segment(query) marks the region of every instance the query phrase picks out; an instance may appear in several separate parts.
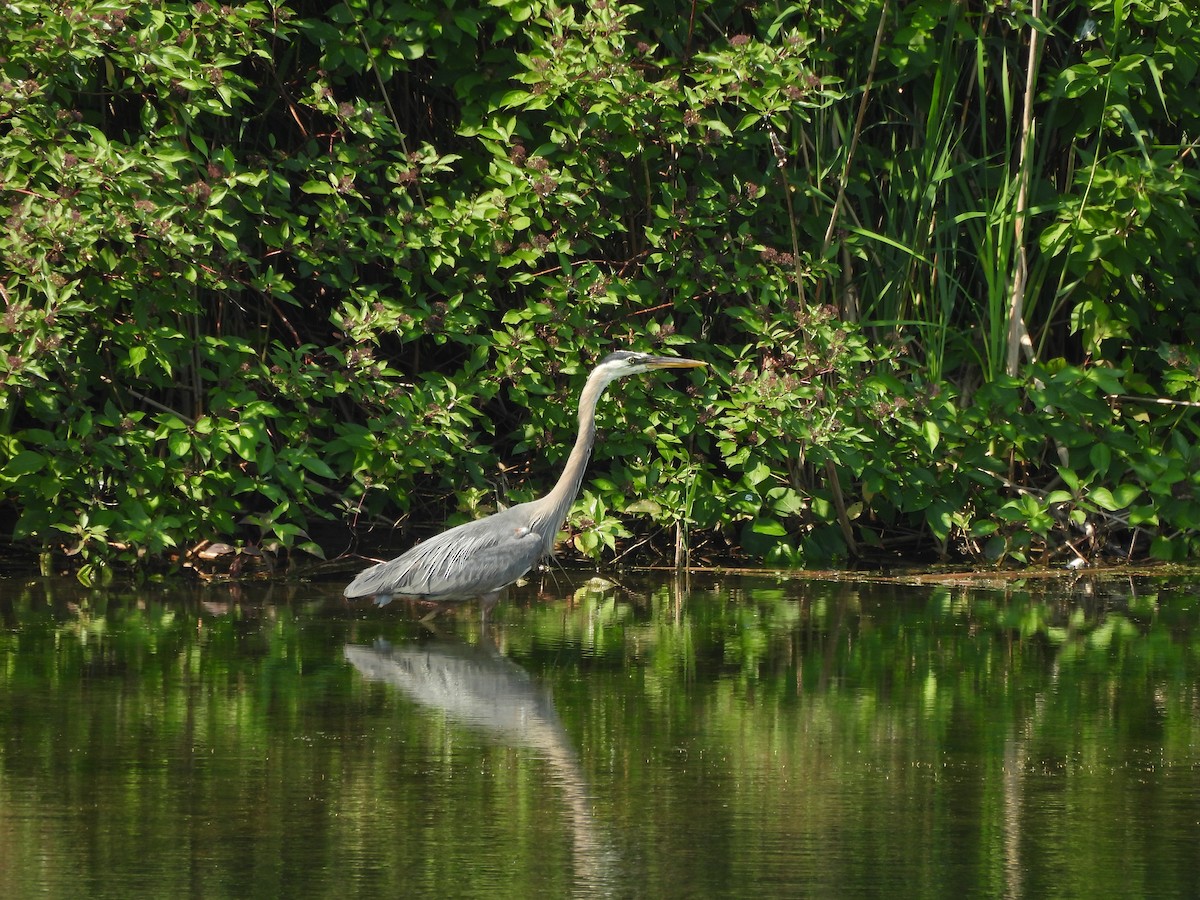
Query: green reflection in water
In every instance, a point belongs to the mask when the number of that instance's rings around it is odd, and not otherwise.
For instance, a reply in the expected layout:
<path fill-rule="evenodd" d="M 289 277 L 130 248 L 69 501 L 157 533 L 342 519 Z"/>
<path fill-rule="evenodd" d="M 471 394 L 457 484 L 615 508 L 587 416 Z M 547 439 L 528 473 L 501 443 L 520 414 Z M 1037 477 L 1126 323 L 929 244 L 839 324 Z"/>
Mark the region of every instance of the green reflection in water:
<path fill-rule="evenodd" d="M 516 592 L 484 634 L 470 609 L 428 634 L 401 605 L 382 611 L 341 605 L 337 586 L 85 592 L 69 584 L 0 584 L 0 896 L 664 896 L 830 895 L 949 896 L 1200 895 L 1194 852 L 1200 835 L 1200 603 L 1194 578 L 1014 583 L 992 588 L 735 578 L 572 589 L 561 578 Z"/>

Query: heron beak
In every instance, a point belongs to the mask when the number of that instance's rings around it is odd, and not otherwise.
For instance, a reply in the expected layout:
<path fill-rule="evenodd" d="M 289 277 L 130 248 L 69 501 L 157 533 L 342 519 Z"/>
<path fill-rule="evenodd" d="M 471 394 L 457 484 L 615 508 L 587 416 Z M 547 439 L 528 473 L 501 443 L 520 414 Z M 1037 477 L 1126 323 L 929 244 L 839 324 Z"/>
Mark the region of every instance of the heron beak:
<path fill-rule="evenodd" d="M 679 357 L 652 357 L 646 361 L 646 364 L 652 368 L 656 369 L 663 368 L 689 368 L 706 367 L 707 363 L 697 360 Z"/>

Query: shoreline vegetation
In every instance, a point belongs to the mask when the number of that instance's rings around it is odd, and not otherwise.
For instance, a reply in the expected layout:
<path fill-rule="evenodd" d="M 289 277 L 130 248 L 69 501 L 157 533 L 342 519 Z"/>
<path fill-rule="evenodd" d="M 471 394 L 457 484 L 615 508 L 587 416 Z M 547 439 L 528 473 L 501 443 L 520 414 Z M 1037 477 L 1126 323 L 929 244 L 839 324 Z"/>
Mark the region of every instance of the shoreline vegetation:
<path fill-rule="evenodd" d="M 1200 35 L 1183 0 L 962 4 L 945 0 L 686 4 L 512 0 L 372 3 L 11 0 L 0 50 L 0 535 L 47 572 L 71 571 L 88 584 L 128 571 L 324 559 L 403 548 L 445 527 L 539 495 L 552 483 L 574 436 L 577 394 L 594 361 L 618 348 L 703 358 L 711 370 L 620 387 L 599 411 L 600 441 L 558 555 L 613 567 L 730 561 L 779 568 L 851 566 L 862 559 L 1049 567 L 1195 559 L 1200 548 L 1200 223 Z"/>

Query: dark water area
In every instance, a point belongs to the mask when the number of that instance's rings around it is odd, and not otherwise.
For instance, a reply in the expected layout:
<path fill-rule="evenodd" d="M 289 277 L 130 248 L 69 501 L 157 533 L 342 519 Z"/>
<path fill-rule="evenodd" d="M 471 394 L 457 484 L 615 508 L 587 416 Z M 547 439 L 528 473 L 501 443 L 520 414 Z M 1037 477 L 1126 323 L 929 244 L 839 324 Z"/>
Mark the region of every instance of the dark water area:
<path fill-rule="evenodd" d="M 66 581 L 0 580 L 0 897 L 742 897 L 765 896 L 1012 897 L 1200 897 L 1200 578 L 1184 575 L 908 585 L 735 576 L 576 584 L 563 574 L 511 591 L 484 629 L 473 606 L 422 628 L 419 609 L 345 604 L 338 584 L 84 589 Z"/>

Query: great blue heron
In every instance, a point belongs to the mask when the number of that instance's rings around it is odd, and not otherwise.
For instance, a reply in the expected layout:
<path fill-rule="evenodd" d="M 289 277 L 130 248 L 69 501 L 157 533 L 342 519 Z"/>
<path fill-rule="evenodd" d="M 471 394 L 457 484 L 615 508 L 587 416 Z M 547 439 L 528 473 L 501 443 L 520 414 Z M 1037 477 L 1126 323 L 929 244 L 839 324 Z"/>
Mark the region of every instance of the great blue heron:
<path fill-rule="evenodd" d="M 693 359 L 657 356 L 638 352 L 618 351 L 605 356 L 590 375 L 580 396 L 578 436 L 558 482 L 546 496 L 453 528 L 420 543 L 397 558 L 373 566 L 360 573 L 344 591 L 346 598 L 372 596 L 381 607 L 396 595 L 436 602 L 435 614 L 447 602 L 480 599 L 484 618 L 498 599 L 501 591 L 530 571 L 539 560 L 551 554 L 557 534 L 579 490 L 595 439 L 595 412 L 598 400 L 610 383 L 624 377 L 657 369 L 702 367 L 707 364 Z"/>

